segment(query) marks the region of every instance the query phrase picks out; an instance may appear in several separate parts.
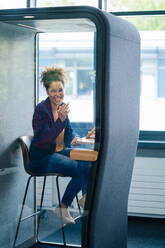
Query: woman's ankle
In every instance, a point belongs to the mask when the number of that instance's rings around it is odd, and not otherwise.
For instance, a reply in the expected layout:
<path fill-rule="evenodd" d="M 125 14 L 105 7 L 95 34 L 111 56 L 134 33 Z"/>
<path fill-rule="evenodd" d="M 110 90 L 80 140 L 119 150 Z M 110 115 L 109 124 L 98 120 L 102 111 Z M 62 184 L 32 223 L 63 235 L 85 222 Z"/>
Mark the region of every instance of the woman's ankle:
<path fill-rule="evenodd" d="M 67 206 L 63 203 L 61 203 L 61 207 L 64 208 L 68 208 L 68 206 Z"/>
<path fill-rule="evenodd" d="M 86 192 L 82 197 L 85 201 L 86 199 Z"/>

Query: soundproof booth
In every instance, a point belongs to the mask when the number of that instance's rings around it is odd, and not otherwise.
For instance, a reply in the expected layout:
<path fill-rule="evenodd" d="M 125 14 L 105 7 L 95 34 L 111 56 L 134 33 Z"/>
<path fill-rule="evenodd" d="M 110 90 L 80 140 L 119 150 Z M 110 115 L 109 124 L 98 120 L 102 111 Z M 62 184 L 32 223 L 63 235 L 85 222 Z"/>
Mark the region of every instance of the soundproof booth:
<path fill-rule="evenodd" d="M 32 247 L 38 244 L 45 244 L 56 247 L 111 248 L 127 248 L 127 212 L 128 198 L 139 133 L 140 70 L 140 40 L 138 31 L 132 24 L 112 14 L 93 7 L 83 6 L 70 7 L 34 8 L 24 9 L 0 10 L 0 107 L 1 111 L 0 134 L 1 139 L 0 168 L 0 193 L 0 202 L 1 207 L 0 220 L 7 224 L 1 226 L 0 241 L 0 247 Z M 44 99 L 44 94 L 39 85 L 40 75 L 46 66 L 54 66 L 67 68 L 68 74 L 68 83 L 65 94 L 71 106 L 71 110 L 69 114 L 72 127 L 80 134 L 78 146 L 73 148 L 71 159 L 76 160 L 87 161 L 91 162 L 91 167 L 84 209 L 75 200 L 70 209 L 74 221 L 74 225 L 61 222 L 62 215 L 57 217 L 54 213 L 54 209 L 57 204 L 58 192 L 62 194 L 68 179 L 59 175 L 28 175 L 27 162 L 29 143 L 25 143 L 28 140 L 19 137 L 33 137 L 32 118 L 35 106 Z M 75 61 L 81 64 L 81 70 L 74 71 Z M 90 71 L 84 61 L 84 57 L 89 57 Z M 53 60 L 43 63 L 47 58 L 46 51 Z M 86 134 L 94 133 L 91 138 Z M 55 181 L 59 177 L 59 184 Z M 78 74 L 80 79 L 75 79 Z M 61 61 L 65 58 L 65 64 Z"/>

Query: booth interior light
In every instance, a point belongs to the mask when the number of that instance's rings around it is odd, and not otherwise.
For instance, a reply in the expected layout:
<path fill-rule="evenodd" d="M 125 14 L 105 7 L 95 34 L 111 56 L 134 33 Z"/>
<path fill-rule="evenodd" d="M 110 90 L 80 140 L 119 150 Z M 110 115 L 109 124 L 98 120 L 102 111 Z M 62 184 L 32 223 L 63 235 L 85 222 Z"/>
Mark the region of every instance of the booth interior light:
<path fill-rule="evenodd" d="M 35 18 L 35 16 L 24 16 L 24 19 L 30 19 Z"/>

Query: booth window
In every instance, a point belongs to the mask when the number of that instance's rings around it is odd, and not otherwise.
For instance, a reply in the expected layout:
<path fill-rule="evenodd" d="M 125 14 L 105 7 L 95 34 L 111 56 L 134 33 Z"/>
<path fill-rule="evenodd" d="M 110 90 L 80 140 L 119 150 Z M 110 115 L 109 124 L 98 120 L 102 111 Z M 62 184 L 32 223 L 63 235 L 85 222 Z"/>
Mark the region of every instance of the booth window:
<path fill-rule="evenodd" d="M 54 66 L 63 68 L 67 73 L 67 81 L 65 87 L 65 93 L 64 102 L 69 103 L 70 112 L 69 114 L 69 118 L 72 123 L 72 127 L 76 133 L 82 137 L 86 136 L 91 129 L 95 126 L 95 91 L 96 86 L 95 79 L 95 53 L 96 47 L 95 43 L 96 37 L 96 31 L 95 24 L 88 19 L 77 19 L 73 20 L 65 19 L 55 20 L 53 23 L 53 31 L 49 30 L 48 32 L 37 34 L 38 54 L 37 63 L 37 78 L 38 83 L 37 92 L 37 103 L 43 101 L 47 96 L 46 91 L 39 81 L 41 72 L 45 70 L 45 67 L 50 67 Z M 57 193 L 55 181 L 53 177 L 48 177 L 47 182 L 49 190 L 45 192 L 46 197 L 44 198 L 43 205 L 46 211 L 40 225 L 44 232 L 51 234 L 51 230 L 50 226 L 55 218 L 53 214 L 51 223 L 50 221 L 45 229 L 44 225 L 47 215 L 51 214 L 51 210 L 57 205 Z M 37 184 L 37 203 L 38 207 L 41 197 L 41 186 L 43 182 L 39 177 Z M 60 191 L 63 193 L 70 178 L 60 178 Z M 73 201 L 71 208 L 72 215 L 77 218 L 79 214 L 77 207 L 76 201 Z M 79 144 L 77 147 L 94 149 L 95 144 Z M 81 233 L 78 233 L 78 239 L 76 242 L 81 243 Z M 39 240 L 46 240 L 42 237 L 42 231 L 39 236 Z M 57 241 L 56 238 L 51 236 L 51 242 Z M 81 194 L 77 196 L 81 198 Z"/>

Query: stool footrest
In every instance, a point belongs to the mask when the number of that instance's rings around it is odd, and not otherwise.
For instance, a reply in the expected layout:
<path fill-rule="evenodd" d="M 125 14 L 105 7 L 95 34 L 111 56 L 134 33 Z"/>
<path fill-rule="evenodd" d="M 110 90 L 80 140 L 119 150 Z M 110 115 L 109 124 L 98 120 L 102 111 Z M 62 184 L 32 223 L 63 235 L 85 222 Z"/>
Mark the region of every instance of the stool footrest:
<path fill-rule="evenodd" d="M 21 219 L 21 222 L 27 219 L 40 214 L 41 211 L 38 211 L 34 213 Z"/>

